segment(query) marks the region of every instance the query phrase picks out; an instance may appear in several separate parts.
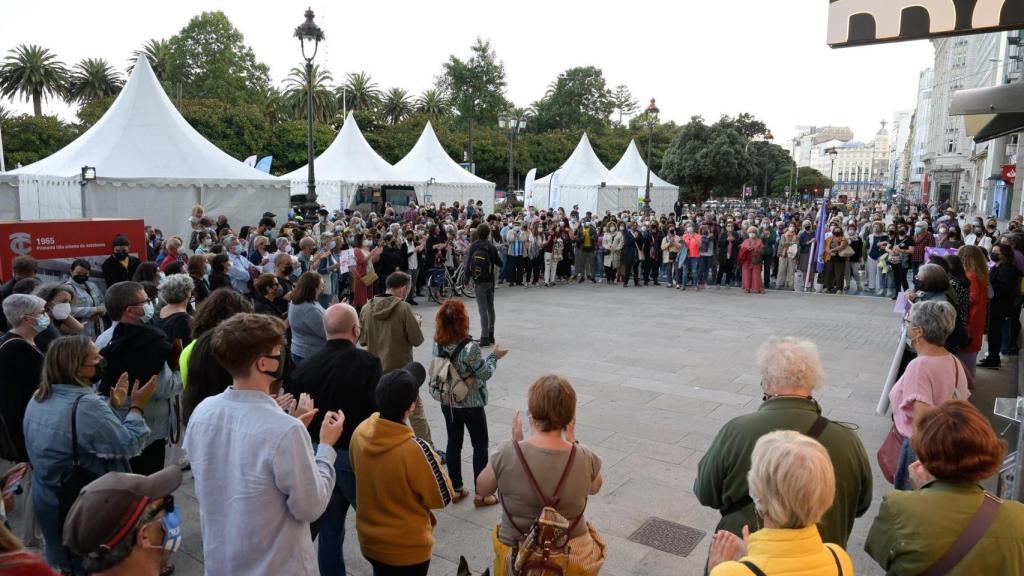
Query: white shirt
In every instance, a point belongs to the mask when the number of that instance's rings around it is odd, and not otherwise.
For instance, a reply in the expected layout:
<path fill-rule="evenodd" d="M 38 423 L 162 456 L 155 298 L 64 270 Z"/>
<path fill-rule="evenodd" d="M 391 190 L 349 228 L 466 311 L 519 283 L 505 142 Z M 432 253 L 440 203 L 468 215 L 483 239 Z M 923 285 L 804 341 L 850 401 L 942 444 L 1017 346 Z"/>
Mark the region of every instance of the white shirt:
<path fill-rule="evenodd" d="M 310 535 L 310 523 L 320 517 L 328 505 L 335 483 L 334 463 L 337 452 L 329 445 L 319 445 L 315 458 L 307 430 L 299 420 L 283 412 L 271 397 L 261 392 L 228 388 L 225 392 L 202 401 L 190 419 L 183 446 L 191 462 L 200 514 L 206 575 L 212 576 L 229 575 L 319 575 L 317 558 Z"/>
<path fill-rule="evenodd" d="M 405 240 L 405 244 L 409 253 L 408 260 L 408 270 L 416 270 L 418 266 L 418 261 L 416 249 L 416 244 Z"/>
<path fill-rule="evenodd" d="M 992 239 L 986 235 L 979 236 L 973 233 L 966 236 L 964 240 L 965 245 L 969 245 L 981 247 L 987 251 L 990 251 L 992 247 Z"/>

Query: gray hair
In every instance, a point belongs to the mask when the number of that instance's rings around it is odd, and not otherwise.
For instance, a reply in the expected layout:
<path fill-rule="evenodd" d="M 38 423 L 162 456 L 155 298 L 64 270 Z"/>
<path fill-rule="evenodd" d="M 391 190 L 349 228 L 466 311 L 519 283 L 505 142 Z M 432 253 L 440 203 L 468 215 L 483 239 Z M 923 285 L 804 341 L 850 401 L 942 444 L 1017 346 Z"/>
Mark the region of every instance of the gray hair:
<path fill-rule="evenodd" d="M 930 344 L 942 346 L 953 331 L 956 319 L 956 310 L 949 302 L 922 301 L 913 305 L 909 314 L 909 324 L 922 330 L 922 337 Z"/>
<path fill-rule="evenodd" d="M 12 329 L 17 327 L 21 324 L 21 320 L 24 316 L 34 314 L 38 311 L 45 310 L 46 301 L 38 296 L 25 294 L 13 294 L 3 300 L 2 309 L 9 325 Z"/>
<path fill-rule="evenodd" d="M 186 274 L 173 274 L 164 278 L 159 285 L 159 298 L 165 302 L 172 304 L 177 304 L 187 301 L 191 296 L 194 289 L 194 283 L 191 277 Z"/>
<path fill-rule="evenodd" d="M 761 373 L 762 385 L 767 393 L 778 393 L 784 391 L 796 391 L 810 395 L 823 384 L 823 371 L 817 345 L 808 340 L 786 337 L 788 338 L 773 338 L 762 344 L 757 353 L 757 360 Z"/>
<path fill-rule="evenodd" d="M 286 247 L 290 245 L 290 239 L 284 236 L 282 236 L 277 238 L 276 243 L 278 250 L 282 250 L 286 248 Z"/>
<path fill-rule="evenodd" d="M 784 430 L 766 434 L 757 441 L 751 456 L 751 466 L 747 477 L 750 494 L 758 511 L 782 529 L 800 529 L 817 524 L 831 506 L 835 497 L 835 473 L 828 453 L 819 442 L 796 431 Z"/>

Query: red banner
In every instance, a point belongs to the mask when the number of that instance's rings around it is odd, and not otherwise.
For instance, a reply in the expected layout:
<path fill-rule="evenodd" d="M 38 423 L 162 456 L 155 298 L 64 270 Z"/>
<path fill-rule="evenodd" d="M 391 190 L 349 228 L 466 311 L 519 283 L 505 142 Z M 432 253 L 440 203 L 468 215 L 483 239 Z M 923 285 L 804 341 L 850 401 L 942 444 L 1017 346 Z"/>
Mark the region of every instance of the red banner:
<path fill-rule="evenodd" d="M 9 275 L 11 262 L 16 256 L 27 255 L 39 260 L 50 260 L 104 256 L 112 254 L 112 239 L 119 234 L 126 236 L 131 244 L 131 251 L 142 260 L 146 260 L 144 221 L 123 219 L 87 219 L 79 220 L 0 221 L 0 270 L 5 278 Z"/>
<path fill-rule="evenodd" d="M 930 197 L 930 191 L 929 174 L 925 173 L 922 178 L 921 189 L 921 203 L 927 205 L 929 201 Z"/>
<path fill-rule="evenodd" d="M 1016 165 L 1011 164 L 1009 165 L 1002 165 L 1002 177 L 1005 182 L 1011 186 L 1015 184 L 1016 170 Z"/>

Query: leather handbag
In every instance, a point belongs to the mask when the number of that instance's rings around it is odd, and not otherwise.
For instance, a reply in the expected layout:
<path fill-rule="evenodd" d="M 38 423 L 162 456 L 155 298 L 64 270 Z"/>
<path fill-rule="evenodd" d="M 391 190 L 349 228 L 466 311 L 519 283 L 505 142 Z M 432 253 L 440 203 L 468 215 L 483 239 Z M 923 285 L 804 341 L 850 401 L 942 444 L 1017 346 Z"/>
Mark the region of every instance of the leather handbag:
<path fill-rule="evenodd" d="M 847 246 L 843 248 L 838 251 L 837 256 L 841 258 L 848 258 L 854 256 L 855 250 L 851 247 L 847 245 Z"/>
<path fill-rule="evenodd" d="M 73 403 L 71 414 L 72 467 L 61 475 L 61 483 L 57 494 L 59 507 L 58 526 L 62 527 L 72 506 L 77 499 L 82 489 L 99 476 L 80 465 L 77 432 L 77 408 L 84 395 L 80 395 Z"/>
<path fill-rule="evenodd" d="M 894 422 L 889 432 L 876 454 L 877 463 L 885 478 L 891 485 L 894 481 L 900 453 L 905 438 L 896 428 Z"/>
<path fill-rule="evenodd" d="M 367 271 L 360 279 L 363 285 L 367 287 L 371 286 L 378 280 L 378 275 L 374 269 L 371 261 L 367 261 Z"/>

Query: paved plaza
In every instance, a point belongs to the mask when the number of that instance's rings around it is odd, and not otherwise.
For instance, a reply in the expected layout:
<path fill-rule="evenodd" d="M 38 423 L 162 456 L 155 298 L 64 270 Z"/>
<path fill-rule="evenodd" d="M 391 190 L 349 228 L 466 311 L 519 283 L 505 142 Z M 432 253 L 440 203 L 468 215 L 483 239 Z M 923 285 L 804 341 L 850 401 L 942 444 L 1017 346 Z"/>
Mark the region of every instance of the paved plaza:
<path fill-rule="evenodd" d="M 755 355 L 758 345 L 771 336 L 791 335 L 813 339 L 820 347 L 828 383 L 818 396 L 827 417 L 857 425 L 872 462 L 890 421 L 874 414 L 880 388 L 890 363 L 897 336 L 898 321 L 889 299 L 770 292 L 763 296 L 745 295 L 740 289 L 680 292 L 662 287 L 626 288 L 589 284 L 548 288 L 498 288 L 496 336 L 500 345 L 511 350 L 490 383 L 489 425 L 491 446 L 510 437 L 513 410 L 526 411 L 526 389 L 535 378 L 550 371 L 568 377 L 579 394 L 577 434 L 580 441 L 596 449 L 603 461 L 604 487 L 589 503 L 586 515 L 605 537 L 610 550 L 603 574 L 665 576 L 701 574 L 718 512 L 700 506 L 692 491 L 698 463 L 720 426 L 732 417 L 755 410 L 762 401 Z M 500 507 L 476 509 L 470 498 L 439 513 L 431 575 L 454 575 L 460 554 L 466 556 L 476 575 L 492 560 L 490 533 L 499 518 Z M 707 532 L 689 558 L 678 557 L 627 540 L 649 517 L 658 517 Z M 189 473 L 179 494 L 185 531 L 184 550 L 173 557 L 180 575 L 200 575 L 202 554 L 198 510 Z M 874 506 L 858 521 L 848 547 L 860 575 L 882 573 L 863 551 L 865 537 L 887 485 L 876 470 Z M 351 513 L 345 554 L 350 574 L 371 575 L 369 565 L 360 555 Z M 438 403 L 424 397 L 436 444 L 444 448 L 445 427 Z M 420 304 L 428 343 L 416 350 L 416 359 L 428 364 L 435 305 Z M 471 477 L 468 437 L 463 452 L 464 474 Z M 478 334 L 474 301 L 467 301 L 473 316 L 473 334 Z"/>

